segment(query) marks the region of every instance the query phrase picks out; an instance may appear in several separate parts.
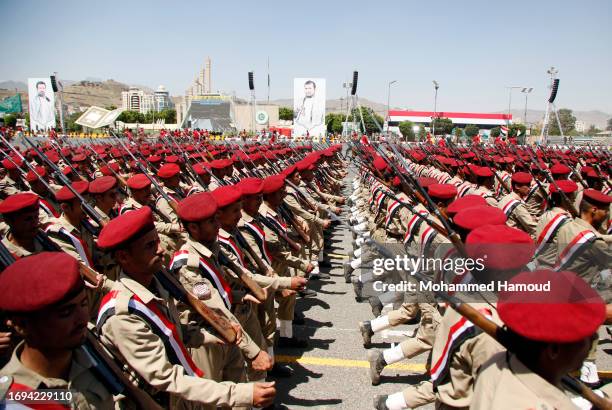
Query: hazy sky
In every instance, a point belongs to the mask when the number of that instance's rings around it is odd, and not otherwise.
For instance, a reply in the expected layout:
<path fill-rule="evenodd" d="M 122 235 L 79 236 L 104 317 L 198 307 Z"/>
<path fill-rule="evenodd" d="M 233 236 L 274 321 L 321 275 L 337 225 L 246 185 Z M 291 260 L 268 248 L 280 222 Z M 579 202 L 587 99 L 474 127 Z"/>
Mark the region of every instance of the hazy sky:
<path fill-rule="evenodd" d="M 415 1 L 318 1 L 178 1 L 136 0 L 70 1 L 0 0 L 0 50 L 2 57 L 0 80 L 24 80 L 58 71 L 60 77 L 73 80 L 94 77 L 153 87 L 163 83 L 173 95 L 182 94 L 195 77 L 207 55 L 213 59 L 212 89 L 248 96 L 247 71 L 255 70 L 257 98 L 266 99 L 266 60 L 270 58 L 271 98 L 291 98 L 293 77 L 326 77 L 328 99 L 343 96 L 342 82 L 351 78 L 353 69 L 359 71 L 359 96 L 386 104 L 388 81 L 397 80 L 391 91 L 391 105 L 433 111 L 433 79 L 439 81 L 438 111 L 498 111 L 507 109 L 508 93 L 504 86 L 512 85 L 536 87 L 529 100 L 529 108 L 544 109 L 548 91 L 547 69 L 552 65 L 558 67 L 561 83 L 557 106 L 583 110 L 599 109 L 612 114 L 612 0 Z M 514 90 L 512 106 L 515 110 L 523 107 L 524 98 Z"/>

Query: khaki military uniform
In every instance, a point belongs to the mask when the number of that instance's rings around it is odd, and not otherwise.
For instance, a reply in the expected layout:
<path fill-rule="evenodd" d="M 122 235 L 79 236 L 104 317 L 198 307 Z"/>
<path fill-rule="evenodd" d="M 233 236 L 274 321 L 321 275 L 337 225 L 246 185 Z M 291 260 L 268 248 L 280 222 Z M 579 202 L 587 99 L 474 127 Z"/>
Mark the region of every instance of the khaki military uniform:
<path fill-rule="evenodd" d="M 540 217 L 545 211 L 547 203 L 548 197 L 547 193 L 549 190 L 549 185 L 547 182 L 539 181 L 539 182 L 542 187 L 542 189 L 534 182 L 525 200 L 526 205 L 529 212 L 534 218 Z M 544 192 L 541 192 L 543 188 Z"/>
<path fill-rule="evenodd" d="M 178 311 L 174 301 L 170 295 L 154 277 L 151 283 L 147 288 L 122 272 L 112 291 L 116 292 L 113 315 L 104 315 L 105 310 L 101 310 L 98 325 L 102 343 L 116 356 L 129 366 L 153 391 L 171 393 L 171 408 L 185 408 L 185 400 L 216 406 L 248 406 L 252 403 L 253 387 L 249 384 L 237 384 L 230 382 L 219 383 L 209 379 L 212 375 L 204 373 L 203 377 L 198 377 L 194 366 L 190 366 L 186 355 L 185 364 L 173 363 L 169 358 L 172 353 L 166 351 L 168 344 L 152 331 L 151 326 L 144 318 L 130 311 L 128 304 L 135 296 L 146 306 L 154 306 L 174 329 L 176 333 L 176 341 L 193 348 L 202 346 L 206 341 L 206 336 L 196 327 L 181 326 Z"/>
<path fill-rule="evenodd" d="M 191 292 L 194 286 L 199 283 L 206 283 L 211 291 L 211 298 L 203 301 L 207 306 L 234 323 L 239 324 L 239 320 L 230 311 L 235 304 L 239 303 L 238 297 L 243 297 L 238 293 L 233 294 L 227 283 L 229 278 L 217 261 L 217 256 L 205 246 L 189 238 L 177 253 L 184 256 L 183 262 L 176 263 L 174 258 L 171 268 L 186 289 Z M 242 355 L 250 360 L 254 359 L 262 349 L 253 341 L 248 333 L 244 332 L 240 345 L 204 345 L 191 350 L 195 363 L 214 380 L 244 381 L 246 376 L 244 369 L 244 359 Z M 190 307 L 180 304 L 181 316 L 182 323 L 195 323 L 201 326 L 208 326 Z M 209 279 L 205 277 L 201 266 L 203 259 L 215 272 L 216 278 Z"/>
<path fill-rule="evenodd" d="M 69 405 L 71 409 L 115 409 L 115 404 L 112 394 L 107 390 L 104 384 L 92 370 L 95 364 L 85 352 L 80 348 L 73 350 L 72 358 L 68 380 L 56 378 L 45 378 L 22 364 L 20 357 L 24 347 L 23 340 L 15 348 L 9 362 L 0 371 L 0 392 L 46 389 L 69 390 L 74 394 Z M 0 401 L 7 395 L 0 394 Z"/>
<path fill-rule="evenodd" d="M 564 410 L 573 410 L 577 408 L 566 393 L 530 370 L 514 355 L 507 352 L 499 352 L 492 357 L 483 365 L 476 381 L 476 385 L 470 409 L 475 410 L 494 409 L 499 410 L 532 409 L 545 410 L 549 409 Z"/>
<path fill-rule="evenodd" d="M 533 238 L 536 232 L 537 222 L 529 212 L 525 203 L 517 193 L 512 192 L 500 199 L 498 206 L 506 214 L 507 218 L 506 224 L 511 227 L 520 229 L 527 233 Z"/>
<path fill-rule="evenodd" d="M 537 248 L 535 257 L 538 268 L 553 268 L 558 260 L 558 237 L 559 229 L 566 223 L 570 222 L 572 218 L 570 214 L 562 208 L 555 207 L 541 215 L 536 228 L 535 235 Z"/>
<path fill-rule="evenodd" d="M 483 186 L 477 186 L 477 188 L 468 191 L 465 195 L 470 194 L 479 195 L 483 197 L 490 206 L 499 207 L 498 202 L 493 192 L 487 188 Z"/>
<path fill-rule="evenodd" d="M 463 322 L 464 318 L 452 308 L 447 308 L 437 329 L 432 351 L 431 366 L 431 372 L 438 408 L 468 408 L 472 402 L 475 380 L 481 366 L 495 354 L 504 350 L 500 344 L 488 335 L 473 326 L 453 329 L 459 322 Z M 496 310 L 489 305 L 484 303 L 470 304 L 496 323 L 501 325 L 501 321 L 498 316 Z M 462 335 L 465 337 L 459 338 L 459 343 L 452 341 Z"/>

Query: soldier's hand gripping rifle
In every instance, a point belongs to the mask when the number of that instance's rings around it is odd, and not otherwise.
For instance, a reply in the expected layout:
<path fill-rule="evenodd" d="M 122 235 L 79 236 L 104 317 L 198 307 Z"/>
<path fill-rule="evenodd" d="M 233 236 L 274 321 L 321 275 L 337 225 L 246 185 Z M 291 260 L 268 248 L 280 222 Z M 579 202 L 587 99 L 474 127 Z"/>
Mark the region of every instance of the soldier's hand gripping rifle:
<path fill-rule="evenodd" d="M 231 260 L 221 251 L 219 254 L 219 263 L 226 267 L 234 273 L 249 291 L 258 301 L 263 302 L 266 300 L 267 296 L 266 292 L 251 278 L 245 268 L 235 263 Z"/>

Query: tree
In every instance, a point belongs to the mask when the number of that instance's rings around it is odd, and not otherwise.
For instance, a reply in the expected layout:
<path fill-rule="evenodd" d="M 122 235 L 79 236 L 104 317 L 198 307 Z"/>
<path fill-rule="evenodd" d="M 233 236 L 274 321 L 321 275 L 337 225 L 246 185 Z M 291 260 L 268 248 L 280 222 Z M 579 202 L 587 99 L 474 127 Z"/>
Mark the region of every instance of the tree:
<path fill-rule="evenodd" d="M 453 132 L 455 136 L 455 139 L 457 142 L 460 141 L 464 134 L 464 130 L 459 127 L 456 127 Z"/>
<path fill-rule="evenodd" d="M 3 116 L 5 126 L 10 127 L 16 127 L 17 115 L 12 113 L 8 113 Z"/>
<path fill-rule="evenodd" d="M 135 111 L 123 111 L 116 120 L 126 123 L 145 123 L 145 115 L 139 112 Z"/>
<path fill-rule="evenodd" d="M 65 121 L 66 131 L 69 132 L 78 132 L 82 131 L 82 126 L 78 124 L 75 121 L 83 114 L 80 112 L 76 112 L 66 116 Z"/>
<path fill-rule="evenodd" d="M 415 141 L 415 133 L 413 128 L 415 124 L 410 121 L 404 121 L 399 123 L 399 129 L 404 139 L 408 141 Z"/>
<path fill-rule="evenodd" d="M 576 118 L 573 114 L 572 110 L 564 108 L 559 110 L 558 109 L 558 114 L 562 129 L 564 135 L 570 133 L 575 130 L 575 126 Z M 550 116 L 548 134 L 551 135 L 561 135 L 557 122 L 556 117 L 553 115 Z"/>
<path fill-rule="evenodd" d="M 490 130 L 490 134 L 489 134 L 491 138 L 495 138 L 499 136 L 501 132 L 501 128 L 499 127 L 495 127 Z"/>
<path fill-rule="evenodd" d="M 610 118 L 609 120 L 608 118 L 606 129 L 608 131 L 612 131 L 612 118 Z"/>
<path fill-rule="evenodd" d="M 427 132 L 424 126 L 422 125 L 421 124 L 419 130 L 417 134 L 418 138 L 419 141 L 423 141 L 426 139 L 427 133 Z"/>
<path fill-rule="evenodd" d="M 343 129 L 343 125 L 342 124 L 344 120 L 344 115 L 339 113 L 327 113 L 325 120 L 327 127 L 327 131 L 331 133 L 341 133 Z"/>
<path fill-rule="evenodd" d="M 279 110 L 279 118 L 280 120 L 293 121 L 294 117 L 294 114 L 292 109 L 288 107 L 280 107 Z"/>
<path fill-rule="evenodd" d="M 380 128 L 384 122 L 383 117 L 373 112 L 372 108 L 366 107 L 361 107 L 361 116 L 358 108 L 355 108 L 352 113 L 362 132 L 365 132 L 368 136 L 376 132 L 380 132 Z M 361 122 L 361 118 L 363 115 L 363 122 L 365 126 L 365 130 L 364 131 Z"/>
<path fill-rule="evenodd" d="M 479 130 L 478 126 L 473 124 L 470 124 L 465 126 L 464 131 L 465 135 L 471 140 L 474 136 L 478 135 L 480 130 Z"/>
<path fill-rule="evenodd" d="M 526 126 L 523 124 L 518 124 L 514 123 L 516 124 L 512 124 L 507 128 L 509 128 L 508 135 L 509 137 L 524 136 L 526 135 Z"/>
<path fill-rule="evenodd" d="M 592 136 L 597 134 L 602 131 L 595 126 L 593 125 L 592 124 L 586 132 L 586 134 Z"/>
<path fill-rule="evenodd" d="M 439 117 L 433 120 L 431 126 L 432 131 L 435 123 L 435 135 L 440 135 L 449 134 L 451 133 L 454 126 L 451 119 Z"/>

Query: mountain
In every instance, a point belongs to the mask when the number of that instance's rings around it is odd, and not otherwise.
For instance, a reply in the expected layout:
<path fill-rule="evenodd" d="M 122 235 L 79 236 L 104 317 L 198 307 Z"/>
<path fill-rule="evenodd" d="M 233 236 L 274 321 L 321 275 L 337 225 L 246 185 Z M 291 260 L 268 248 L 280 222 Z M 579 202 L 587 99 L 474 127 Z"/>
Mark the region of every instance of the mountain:
<path fill-rule="evenodd" d="M 0 82 L 0 89 L 4 90 L 8 90 L 15 91 L 16 88 L 19 91 L 27 91 L 27 84 L 23 82 L 15 81 L 10 81 L 4 81 Z"/>

